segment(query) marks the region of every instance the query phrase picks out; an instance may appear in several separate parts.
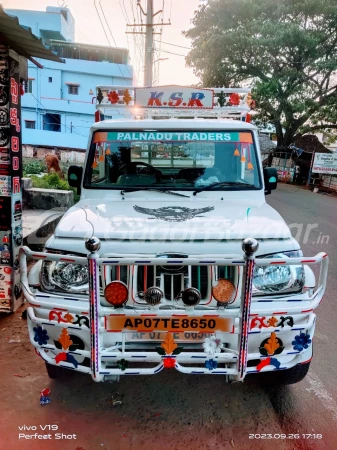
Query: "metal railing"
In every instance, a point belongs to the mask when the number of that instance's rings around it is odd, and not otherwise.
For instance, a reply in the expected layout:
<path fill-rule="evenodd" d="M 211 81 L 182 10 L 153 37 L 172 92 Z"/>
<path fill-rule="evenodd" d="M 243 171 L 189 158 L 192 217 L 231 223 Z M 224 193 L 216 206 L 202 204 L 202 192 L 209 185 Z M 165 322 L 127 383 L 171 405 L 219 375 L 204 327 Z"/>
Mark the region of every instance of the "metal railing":
<path fill-rule="evenodd" d="M 209 371 L 202 368 L 188 367 L 183 365 L 182 361 L 206 360 L 207 356 L 201 353 L 186 352 L 181 356 L 175 357 L 175 369 L 185 373 L 201 373 L 224 374 L 230 375 L 239 381 L 243 380 L 247 372 L 247 351 L 249 334 L 257 330 L 249 330 L 250 312 L 252 293 L 253 270 L 256 262 L 259 266 L 280 265 L 305 265 L 321 264 L 319 278 L 316 289 L 307 300 L 310 305 L 310 310 L 303 312 L 303 305 L 290 306 L 292 313 L 304 313 L 314 310 L 320 302 L 325 291 L 328 263 L 327 254 L 322 252 L 311 258 L 298 257 L 294 258 L 263 258 L 256 260 L 254 254 L 259 246 L 255 239 L 244 239 L 242 246 L 245 255 L 242 259 L 210 258 L 185 258 L 181 260 L 174 258 L 139 258 L 135 257 L 119 258 L 100 258 L 98 253 L 100 246 L 100 242 L 96 237 L 86 240 L 86 248 L 90 253 L 87 258 L 60 255 L 42 252 L 32 252 L 28 247 L 22 247 L 20 255 L 21 281 L 25 297 L 31 307 L 27 310 L 31 321 L 42 325 L 53 325 L 64 328 L 70 325 L 51 320 L 47 320 L 36 317 L 33 307 L 46 308 L 50 310 L 60 307 L 60 301 L 71 303 L 71 310 L 75 312 L 83 311 L 83 306 L 76 305 L 77 298 L 67 294 L 37 293 L 32 292 L 29 286 L 27 268 L 27 257 L 35 260 L 52 261 L 60 261 L 84 265 L 88 264 L 89 272 L 89 326 L 91 342 L 91 351 L 79 350 L 69 353 L 85 357 L 90 357 L 92 367 L 88 368 L 79 366 L 77 370 L 90 373 L 95 381 L 102 381 L 106 375 L 155 374 L 164 368 L 161 356 L 151 352 L 125 352 L 125 339 L 123 331 L 122 352 L 115 346 L 111 348 L 104 348 L 102 341 L 103 334 L 107 332 L 101 321 L 113 311 L 118 314 L 132 314 L 134 310 L 121 308 L 117 310 L 101 305 L 100 280 L 100 267 L 119 265 L 168 265 L 173 264 L 219 266 L 239 266 L 243 267 L 239 314 L 237 309 L 227 310 L 223 308 L 218 310 L 218 317 L 231 317 L 234 325 L 231 333 L 238 335 L 239 342 L 237 351 L 227 349 L 216 357 L 218 363 L 235 364 L 236 368 L 220 368 Z M 116 367 L 109 369 L 105 367 L 104 359 L 112 360 L 116 358 L 124 358 L 130 360 L 134 358 L 141 362 L 158 362 L 153 368 L 145 368 L 122 370 Z M 56 364 L 49 351 L 60 352 L 54 345 L 39 346 L 31 337 L 31 342 L 40 352 L 45 360 L 51 364 Z M 177 311 L 160 311 L 153 309 L 152 315 L 171 315 Z M 194 310 L 194 316 L 207 316 L 207 310 Z M 72 328 L 82 330 L 80 326 L 70 324 Z M 62 366 L 72 368 L 71 364 L 64 362 Z M 287 331 L 292 327 L 286 327 L 283 331 Z M 33 327 L 29 320 L 29 328 Z M 239 320 L 234 321 L 235 315 Z"/>

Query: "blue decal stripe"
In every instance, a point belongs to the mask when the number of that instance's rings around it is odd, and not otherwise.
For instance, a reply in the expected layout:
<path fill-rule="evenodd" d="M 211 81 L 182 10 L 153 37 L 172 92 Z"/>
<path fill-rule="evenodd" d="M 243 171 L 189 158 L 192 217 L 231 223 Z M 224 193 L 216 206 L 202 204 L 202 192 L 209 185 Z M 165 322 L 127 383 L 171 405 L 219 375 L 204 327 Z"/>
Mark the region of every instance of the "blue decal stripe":
<path fill-rule="evenodd" d="M 132 358 L 145 358 L 148 356 L 144 356 L 140 355 L 141 356 L 136 355 L 132 355 Z"/>
<path fill-rule="evenodd" d="M 113 356 L 109 356 L 105 355 L 101 357 L 104 358 L 116 358 L 117 356 L 118 355 Z"/>
<path fill-rule="evenodd" d="M 292 352 L 287 352 L 287 354 L 296 354 L 301 353 L 299 351 L 296 351 Z"/>
<path fill-rule="evenodd" d="M 289 302 L 302 302 L 302 300 L 286 300 Z"/>
<path fill-rule="evenodd" d="M 139 372 L 126 372 L 123 374 L 128 375 L 138 375 L 141 373 Z"/>
<path fill-rule="evenodd" d="M 64 297 L 64 300 L 76 301 L 80 301 L 78 300 L 80 299 L 68 297 Z"/>
<path fill-rule="evenodd" d="M 195 374 L 202 374 L 206 372 L 204 371 L 193 371 L 190 373 Z"/>
<path fill-rule="evenodd" d="M 151 264 L 151 260 L 146 261 L 146 260 L 142 261 L 134 261 L 135 264 L 138 264 L 136 263 L 141 264 Z"/>
<path fill-rule="evenodd" d="M 100 370 L 99 374 L 109 375 L 111 373 L 109 372 L 101 372 Z"/>
<path fill-rule="evenodd" d="M 162 370 L 163 366 L 162 364 L 159 368 L 154 371 L 154 373 L 157 373 Z"/>
<path fill-rule="evenodd" d="M 43 322 L 41 324 L 43 325 L 54 326 L 56 325 L 48 322 Z"/>
<path fill-rule="evenodd" d="M 262 332 L 260 331 L 256 331 L 252 332 L 247 333 L 249 334 L 258 334 Z"/>
<path fill-rule="evenodd" d="M 210 373 L 221 374 L 225 374 L 228 372 L 226 371 L 213 371 Z"/>
<path fill-rule="evenodd" d="M 207 356 L 192 356 L 192 358 L 207 358 Z"/>

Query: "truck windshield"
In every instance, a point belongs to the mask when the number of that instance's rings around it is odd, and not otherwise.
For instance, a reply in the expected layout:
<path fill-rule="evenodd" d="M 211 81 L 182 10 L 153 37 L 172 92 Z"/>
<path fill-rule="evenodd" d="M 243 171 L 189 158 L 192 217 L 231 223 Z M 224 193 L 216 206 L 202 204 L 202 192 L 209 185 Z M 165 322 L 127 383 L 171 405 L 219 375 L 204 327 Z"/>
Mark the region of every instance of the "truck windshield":
<path fill-rule="evenodd" d="M 208 190 L 230 190 L 261 189 L 261 183 L 259 169 L 252 132 L 222 131 L 206 131 L 190 132 L 143 130 L 145 131 L 98 131 L 94 133 L 88 158 L 85 179 L 85 188 L 112 189 L 145 189 L 149 188 L 194 191 L 209 186 Z"/>

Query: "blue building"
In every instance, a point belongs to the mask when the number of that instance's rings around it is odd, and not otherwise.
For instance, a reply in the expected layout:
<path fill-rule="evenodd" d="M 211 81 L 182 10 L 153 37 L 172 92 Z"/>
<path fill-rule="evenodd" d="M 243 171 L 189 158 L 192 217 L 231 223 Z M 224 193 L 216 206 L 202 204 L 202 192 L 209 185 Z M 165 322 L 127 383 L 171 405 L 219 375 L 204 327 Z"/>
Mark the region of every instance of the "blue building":
<path fill-rule="evenodd" d="M 133 70 L 129 62 L 129 53 L 127 49 L 93 45 L 74 42 L 75 34 L 75 21 L 69 9 L 58 7 L 47 7 L 46 12 L 36 11 L 5 9 L 6 13 L 17 17 L 21 25 L 30 27 L 35 35 L 42 39 L 43 43 L 55 53 L 65 60 L 64 64 L 41 59 L 37 61 L 44 67 L 42 71 L 32 63 L 28 63 L 28 81 L 25 87 L 26 92 L 22 99 L 22 131 L 23 143 L 35 146 L 85 149 L 88 141 L 89 129 L 94 121 L 95 105 L 95 86 L 100 85 L 132 85 L 133 77 Z"/>

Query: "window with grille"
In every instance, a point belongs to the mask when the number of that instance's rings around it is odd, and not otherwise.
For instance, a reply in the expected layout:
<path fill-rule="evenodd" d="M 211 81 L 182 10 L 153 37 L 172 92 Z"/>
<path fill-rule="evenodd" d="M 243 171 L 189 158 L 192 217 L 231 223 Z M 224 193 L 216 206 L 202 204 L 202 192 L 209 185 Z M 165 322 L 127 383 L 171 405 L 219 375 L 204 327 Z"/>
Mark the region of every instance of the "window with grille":
<path fill-rule="evenodd" d="M 72 85 L 68 85 L 68 93 L 74 95 L 78 95 L 78 86 Z"/>
<path fill-rule="evenodd" d="M 33 81 L 34 80 L 30 79 L 25 82 L 25 93 L 32 93 L 33 91 Z"/>
<path fill-rule="evenodd" d="M 32 120 L 25 120 L 25 128 L 30 129 L 35 129 L 36 122 Z"/>

